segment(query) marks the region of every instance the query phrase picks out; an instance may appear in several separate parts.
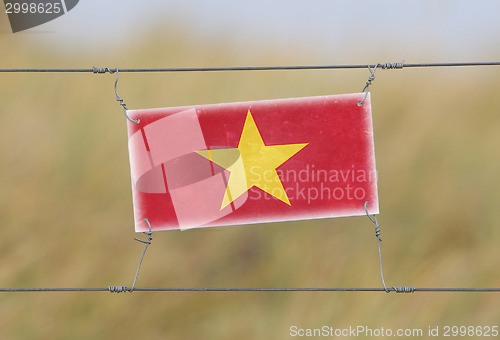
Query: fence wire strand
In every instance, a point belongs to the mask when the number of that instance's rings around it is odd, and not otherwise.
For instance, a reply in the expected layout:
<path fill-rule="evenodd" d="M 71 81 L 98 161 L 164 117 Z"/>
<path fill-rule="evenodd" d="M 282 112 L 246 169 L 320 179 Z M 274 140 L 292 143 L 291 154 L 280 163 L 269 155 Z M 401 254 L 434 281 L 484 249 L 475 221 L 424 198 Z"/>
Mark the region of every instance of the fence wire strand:
<path fill-rule="evenodd" d="M 382 292 L 386 293 L 385 288 L 177 288 L 173 287 L 161 288 L 143 288 L 135 287 L 133 292 Z M 111 286 L 106 288 L 0 288 L 0 293 L 5 292 L 7 293 L 11 292 L 114 292 L 118 293 L 123 292 L 132 292 L 126 287 L 122 290 L 115 290 L 116 287 Z M 412 291 L 396 291 L 396 293 L 411 293 L 422 292 L 420 293 L 441 292 L 464 293 L 470 292 L 474 293 L 479 292 L 500 292 L 500 288 L 420 288 L 412 287 Z"/>
<path fill-rule="evenodd" d="M 434 67 L 454 67 L 477 66 L 500 66 L 500 62 L 455 62 L 433 63 L 399 63 L 354 64 L 334 65 L 307 65 L 285 66 L 245 66 L 223 67 L 189 67 L 167 68 L 118 68 L 114 67 L 72 68 L 6 68 L 0 69 L 0 72 L 7 73 L 93 73 L 106 73 L 110 70 L 117 70 L 122 73 L 125 72 L 204 72 L 227 71 L 259 71 L 282 70 L 317 70 L 340 69 L 362 69 L 378 67 L 385 69 L 390 69 Z"/>

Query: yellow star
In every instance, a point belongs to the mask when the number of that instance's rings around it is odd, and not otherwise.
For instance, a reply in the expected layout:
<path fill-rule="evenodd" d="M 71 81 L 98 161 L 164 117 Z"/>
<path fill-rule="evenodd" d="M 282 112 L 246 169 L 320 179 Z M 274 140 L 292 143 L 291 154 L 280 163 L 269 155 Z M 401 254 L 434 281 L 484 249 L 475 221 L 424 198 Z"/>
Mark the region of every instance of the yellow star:
<path fill-rule="evenodd" d="M 309 143 L 296 144 L 274 145 L 269 146 L 265 145 L 250 111 L 249 110 L 246 119 L 237 149 L 233 148 L 197 151 L 197 153 L 224 168 L 230 171 L 230 175 L 227 186 L 225 195 L 222 203 L 221 210 L 254 186 L 259 188 L 287 204 L 291 205 L 280 179 L 276 171 L 276 169 L 307 145 Z M 239 152 L 239 158 L 235 157 Z"/>

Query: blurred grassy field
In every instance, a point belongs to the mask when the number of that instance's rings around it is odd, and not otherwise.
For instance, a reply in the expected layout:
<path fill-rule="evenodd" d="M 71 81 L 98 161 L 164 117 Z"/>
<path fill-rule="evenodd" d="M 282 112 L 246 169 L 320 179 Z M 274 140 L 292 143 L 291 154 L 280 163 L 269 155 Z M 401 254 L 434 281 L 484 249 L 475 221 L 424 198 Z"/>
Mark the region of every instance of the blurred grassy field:
<path fill-rule="evenodd" d="M 0 74 L 1 121 L 0 126 L 0 227 L 0 287 L 100 287 L 131 284 L 143 246 L 134 240 L 126 129 L 126 121 L 114 97 L 112 75 L 74 74 Z M 500 202 L 499 158 L 500 97 L 498 93 L 499 68 L 452 68 L 378 71 L 371 91 L 379 185 L 385 278 L 388 285 L 427 287 L 500 287 L 500 232 L 497 215 Z M 129 294 L 91 293 L 0 293 L 0 339 L 287 339 L 290 325 L 311 328 L 326 325 L 341 327 L 364 325 L 375 328 L 425 328 L 437 325 L 498 325 L 500 321 L 500 294 L 422 294 L 403 295 L 374 293 L 137 293 Z M 381 287 L 373 226 L 366 217 L 349 218 L 156 233 L 147 254 L 137 284 L 142 287 Z M 369 74 L 367 70 L 351 71 L 249 72 L 169 74 L 121 74 L 118 91 L 131 109 L 360 92 Z M 45 49 L 28 36 L 14 41 L 9 34 L 0 34 L 0 67 L 79 67 L 218 66 L 234 64 L 236 52 L 222 42 L 198 46 L 180 31 L 175 39 L 159 39 L 153 35 L 140 46 L 123 46 L 106 57 L 94 58 L 91 52 L 68 59 L 64 52 Z M 286 51 L 253 60 L 252 64 L 275 65 L 291 59 Z M 292 60 L 307 60 L 307 50 Z"/>

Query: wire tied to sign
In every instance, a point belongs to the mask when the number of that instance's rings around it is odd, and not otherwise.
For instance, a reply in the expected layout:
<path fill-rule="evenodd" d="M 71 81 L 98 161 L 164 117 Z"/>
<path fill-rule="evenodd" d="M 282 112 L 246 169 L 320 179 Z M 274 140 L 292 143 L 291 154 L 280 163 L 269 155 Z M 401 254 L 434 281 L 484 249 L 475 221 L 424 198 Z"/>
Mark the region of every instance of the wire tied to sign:
<path fill-rule="evenodd" d="M 366 83 L 362 91 L 363 92 L 365 93 L 363 100 L 357 103 L 358 106 L 362 106 L 366 99 L 368 94 L 368 89 L 372 82 L 375 78 L 375 72 L 377 68 L 380 64 L 376 64 L 373 69 L 369 66 L 368 67 L 368 68 L 371 73 L 371 74 L 366 82 Z"/>
<path fill-rule="evenodd" d="M 116 99 L 123 108 L 125 117 L 130 121 L 134 123 L 139 123 L 140 119 L 133 120 L 128 116 L 127 111 L 128 109 L 125 102 L 124 101 L 119 95 L 117 90 L 117 86 L 119 78 L 119 69 L 117 68 L 114 69 L 106 67 L 93 67 L 92 70 L 94 74 L 103 74 L 108 73 L 112 74 L 116 73 L 116 78 L 114 86 Z"/>
<path fill-rule="evenodd" d="M 143 234 L 147 235 L 147 239 L 146 241 L 136 238 L 134 238 L 135 240 L 145 244 L 145 247 L 138 265 L 134 279 L 133 284 L 130 290 L 128 291 L 133 292 L 135 287 L 135 286 L 139 272 L 141 265 L 148 247 L 151 243 L 152 239 L 152 232 L 151 225 L 148 219 L 146 217 L 144 220 L 148 225 L 149 232 L 143 232 Z"/>
<path fill-rule="evenodd" d="M 369 213 L 368 214 L 367 205 L 369 204 L 369 200 L 364 203 L 364 207 L 366 214 L 372 223 L 373 222 L 375 225 L 375 235 L 377 238 L 379 261 L 380 273 L 383 286 L 384 290 L 388 293 L 392 291 L 399 293 L 412 293 L 415 291 L 415 287 L 395 287 L 387 288 L 385 282 L 383 272 L 381 249 L 380 242 L 381 244 L 382 240 L 380 236 L 381 233 L 379 221 L 378 223 L 375 213 L 371 217 Z"/>
<path fill-rule="evenodd" d="M 141 266 L 146 252 L 152 240 L 152 233 L 151 225 L 148 219 L 147 218 L 143 220 L 148 224 L 148 227 L 149 231 L 147 232 L 143 232 L 143 234 L 147 235 L 147 240 L 142 240 L 137 238 L 133 238 L 137 241 L 145 244 L 145 248 L 144 249 L 140 260 L 137 268 L 133 283 L 131 289 L 126 286 L 109 286 L 108 289 L 109 292 L 116 293 L 128 292 L 132 293 L 134 291 L 139 272 Z"/>
<path fill-rule="evenodd" d="M 377 68 L 388 69 L 402 69 L 404 66 L 404 59 L 402 62 L 390 63 L 379 63 L 375 65 L 374 64 L 373 70 L 369 64 L 368 68 L 371 74 L 370 75 L 362 91 L 363 92 L 365 93 L 364 97 L 362 101 L 358 102 L 358 106 L 362 106 L 366 99 L 367 98 L 369 86 L 373 84 L 372 83 L 375 78 L 375 72 Z"/>

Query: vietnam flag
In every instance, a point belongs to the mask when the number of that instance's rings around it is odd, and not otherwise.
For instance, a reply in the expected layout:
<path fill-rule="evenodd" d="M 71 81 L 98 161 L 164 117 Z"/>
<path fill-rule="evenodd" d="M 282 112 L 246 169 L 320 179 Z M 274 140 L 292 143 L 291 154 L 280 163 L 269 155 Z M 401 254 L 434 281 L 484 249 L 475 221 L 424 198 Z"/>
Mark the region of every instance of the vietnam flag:
<path fill-rule="evenodd" d="M 361 215 L 365 214 L 364 203 L 369 200 L 368 210 L 370 214 L 378 214 L 378 201 L 370 95 L 360 107 L 364 93 L 314 97 L 128 111 L 132 119 L 140 119 L 139 123 L 128 122 L 129 147 L 135 224 L 136 232 L 148 231 L 144 218 L 148 219 L 154 231 L 161 230 L 180 229 Z"/>

